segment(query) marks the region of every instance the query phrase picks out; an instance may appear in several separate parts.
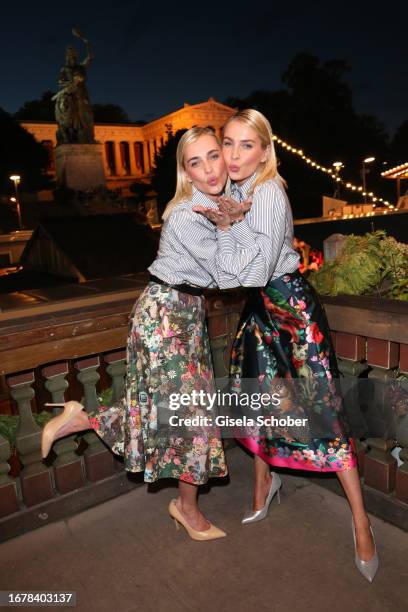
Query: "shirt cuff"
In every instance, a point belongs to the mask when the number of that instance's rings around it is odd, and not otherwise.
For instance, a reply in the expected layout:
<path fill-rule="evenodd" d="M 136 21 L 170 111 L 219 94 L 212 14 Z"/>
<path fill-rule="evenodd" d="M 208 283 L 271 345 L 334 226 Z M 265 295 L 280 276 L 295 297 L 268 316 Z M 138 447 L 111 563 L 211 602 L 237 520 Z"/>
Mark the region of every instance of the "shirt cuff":
<path fill-rule="evenodd" d="M 254 234 L 247 221 L 245 217 L 240 221 L 233 224 L 230 231 L 232 237 L 233 237 L 240 247 L 247 248 L 253 247 L 257 245 Z"/>

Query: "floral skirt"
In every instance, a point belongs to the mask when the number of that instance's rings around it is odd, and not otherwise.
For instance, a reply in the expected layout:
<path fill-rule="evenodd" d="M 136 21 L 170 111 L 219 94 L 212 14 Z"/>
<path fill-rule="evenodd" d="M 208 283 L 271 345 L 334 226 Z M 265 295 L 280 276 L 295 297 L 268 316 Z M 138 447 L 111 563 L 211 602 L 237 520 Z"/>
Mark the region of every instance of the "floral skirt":
<path fill-rule="evenodd" d="M 89 414 L 91 426 L 113 452 L 124 457 L 125 470 L 132 472 L 144 472 L 144 480 L 150 483 L 162 478 L 174 478 L 197 485 L 205 483 L 210 477 L 222 477 L 228 473 L 220 433 L 217 427 L 196 425 L 179 430 L 169 426 L 169 415 L 175 413 L 169 408 L 171 394 L 192 394 L 193 390 L 214 394 L 214 381 L 209 341 L 204 316 L 204 301 L 202 297 L 186 294 L 160 284 L 150 282 L 136 302 L 131 315 L 127 345 L 127 371 L 124 398 L 110 406 L 101 406 Z M 206 411 L 194 402 L 183 406 L 175 414 L 181 418 L 202 416 Z"/>
<path fill-rule="evenodd" d="M 266 426 L 241 430 L 239 440 L 244 446 L 272 465 L 289 468 L 322 471 L 339 471 L 349 469 L 357 465 L 355 447 L 352 438 L 348 436 L 348 427 L 339 385 L 339 373 L 325 313 L 316 292 L 302 275 L 296 271 L 270 281 L 265 288 L 252 290 L 244 310 L 233 346 L 230 372 L 234 390 L 241 390 L 247 381 L 254 381 L 259 389 L 277 389 L 277 381 L 296 388 L 296 401 L 291 402 L 290 415 L 304 417 L 308 424 L 307 428 L 283 427 L 272 430 Z M 278 409 L 278 416 L 284 416 L 286 408 L 283 401 Z M 316 431 L 325 431 L 324 435 L 316 435 Z"/>

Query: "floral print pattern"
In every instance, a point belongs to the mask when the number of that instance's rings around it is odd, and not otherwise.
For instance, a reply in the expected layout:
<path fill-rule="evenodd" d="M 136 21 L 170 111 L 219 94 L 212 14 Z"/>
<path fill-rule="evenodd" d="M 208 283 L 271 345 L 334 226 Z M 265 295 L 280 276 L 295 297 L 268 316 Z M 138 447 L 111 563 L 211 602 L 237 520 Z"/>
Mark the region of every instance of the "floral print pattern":
<path fill-rule="evenodd" d="M 239 439 L 242 444 L 271 464 L 283 467 L 322 471 L 337 471 L 349 469 L 357 465 L 354 443 L 349 435 L 339 384 L 339 373 L 325 312 L 315 291 L 303 276 L 297 271 L 270 281 L 265 288 L 253 290 L 244 310 L 233 346 L 230 372 L 234 390 L 242 390 L 246 380 L 255 380 L 259 390 L 271 389 L 282 378 L 296 381 L 296 401 L 290 402 L 290 413 L 292 417 L 300 416 L 308 419 L 308 427 L 284 427 L 272 429 L 263 425 L 240 434 Z M 282 417 L 288 408 L 283 401 L 279 409 Z M 330 436 L 316 436 L 317 431 L 331 432 Z"/>
<path fill-rule="evenodd" d="M 132 472 L 144 471 L 144 480 L 150 483 L 162 478 L 174 478 L 197 485 L 205 483 L 211 477 L 222 477 L 228 474 L 220 432 L 215 426 L 191 426 L 184 429 L 169 426 L 169 414 L 176 414 L 181 418 L 195 417 L 205 415 L 205 408 L 195 404 L 183 406 L 175 412 L 169 411 L 169 394 L 191 394 L 192 390 L 214 393 L 214 381 L 209 341 L 205 323 L 203 298 L 183 293 L 164 285 L 150 282 L 137 301 L 131 314 L 127 346 L 127 369 L 125 398 L 111 406 L 101 406 L 89 415 L 92 428 L 115 453 L 123 456 L 126 470 Z"/>

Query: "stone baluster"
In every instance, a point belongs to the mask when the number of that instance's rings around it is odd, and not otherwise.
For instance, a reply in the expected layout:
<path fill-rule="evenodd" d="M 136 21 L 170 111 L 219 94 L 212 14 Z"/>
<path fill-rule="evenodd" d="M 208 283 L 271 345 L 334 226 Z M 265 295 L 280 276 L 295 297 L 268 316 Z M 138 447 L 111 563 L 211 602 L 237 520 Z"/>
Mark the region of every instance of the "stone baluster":
<path fill-rule="evenodd" d="M 18 505 L 16 483 L 15 479 L 9 475 L 10 467 L 7 461 L 11 454 L 10 442 L 0 435 L 0 517 L 16 512 L 19 509 Z"/>
<path fill-rule="evenodd" d="M 112 380 L 112 401 L 113 403 L 119 400 L 123 397 L 125 390 L 126 360 L 126 351 L 122 350 L 118 351 L 104 355 L 104 359 L 107 364 L 106 370 L 111 378 Z"/>
<path fill-rule="evenodd" d="M 126 353 L 125 349 L 120 351 L 117 351 L 104 355 L 104 359 L 107 364 L 106 370 L 111 378 L 112 380 L 112 403 L 116 403 L 124 396 L 125 392 L 126 360 Z M 120 460 L 117 455 L 113 455 L 115 469 L 119 471 L 123 471 L 123 461 Z"/>
<path fill-rule="evenodd" d="M 370 411 L 375 416 L 370 423 L 371 435 L 367 441 L 370 449 L 365 458 L 365 484 L 385 493 L 390 493 L 395 488 L 396 468 L 397 464 L 390 452 L 395 445 L 394 439 L 395 435 L 394 418 L 390 404 L 390 396 L 389 391 L 391 382 L 395 377 L 395 373 L 392 369 L 398 366 L 399 345 L 389 341 L 369 338 L 367 342 L 367 362 L 372 368 L 368 376 L 374 386 Z"/>
<path fill-rule="evenodd" d="M 65 493 L 84 486 L 85 482 L 85 476 L 81 458 L 75 451 L 77 450 L 76 433 L 55 442 L 53 449 L 57 456 L 53 463 L 55 483 L 57 488 L 60 493 Z M 68 387 L 68 383 L 65 378 L 69 371 L 67 362 L 63 362 L 46 367 L 42 369 L 42 374 L 46 378 L 45 387 L 51 394 L 53 403 L 65 402 L 64 394 Z M 55 407 L 52 412 L 56 415 L 61 413 L 63 408 Z"/>
<path fill-rule="evenodd" d="M 211 315 L 208 322 L 208 330 L 210 339 L 212 354 L 215 377 L 217 379 L 228 379 L 229 367 L 228 361 L 226 358 L 226 352 L 228 345 L 228 339 L 226 315 L 224 311 L 224 305 L 222 300 L 215 300 L 211 306 Z"/>
<path fill-rule="evenodd" d="M 366 450 L 366 445 L 360 441 L 359 437 L 366 437 L 368 434 L 368 427 L 366 422 L 364 413 L 361 409 L 361 375 L 370 368 L 365 362 L 366 354 L 366 338 L 358 335 L 339 332 L 331 332 L 331 336 L 338 360 L 338 365 L 341 376 L 340 383 L 343 398 L 351 434 L 355 442 L 360 476 L 364 476 L 364 462 Z"/>
<path fill-rule="evenodd" d="M 87 477 L 92 481 L 96 481 L 109 476 L 113 473 L 114 469 L 113 455 L 102 442 L 93 430 L 83 436 L 88 445 L 84 453 L 85 465 Z M 100 378 L 97 370 L 101 364 L 98 355 L 90 358 L 78 360 L 74 365 L 79 371 L 77 378 L 83 384 L 85 398 L 84 402 L 86 411 L 88 412 L 96 410 L 99 405 L 96 390 L 96 385 Z"/>
<path fill-rule="evenodd" d="M 403 414 L 397 418 L 397 424 L 396 435 L 397 443 L 402 449 L 399 454 L 399 458 L 403 463 L 397 467 L 396 476 L 395 494 L 399 500 L 408 504 L 408 414 Z M 400 352 L 399 367 L 400 373 L 405 377 L 401 383 L 404 393 L 403 395 L 406 402 L 408 401 L 408 345 L 400 344 Z M 405 411 L 407 406 L 406 404 L 400 408 Z"/>
<path fill-rule="evenodd" d="M 23 498 L 26 505 L 31 506 L 42 502 L 53 497 L 53 484 L 51 471 L 43 462 L 41 458 L 41 435 L 42 429 L 36 424 L 31 411 L 31 400 L 35 394 L 31 386 L 34 382 L 34 372 L 30 372 L 10 377 L 7 380 L 13 398 L 17 403 L 19 415 L 19 422 L 16 435 L 16 445 L 23 468 L 20 476 Z"/>

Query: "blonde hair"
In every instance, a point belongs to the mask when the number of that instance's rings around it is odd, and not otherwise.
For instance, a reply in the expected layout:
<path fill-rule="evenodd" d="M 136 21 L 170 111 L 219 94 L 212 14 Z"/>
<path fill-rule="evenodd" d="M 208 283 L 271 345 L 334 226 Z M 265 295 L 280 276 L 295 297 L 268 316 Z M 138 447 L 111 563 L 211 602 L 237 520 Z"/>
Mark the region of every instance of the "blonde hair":
<path fill-rule="evenodd" d="M 228 119 L 223 128 L 223 136 L 226 126 L 232 121 L 238 121 L 250 127 L 256 132 L 260 139 L 262 147 L 266 149 L 269 145 L 270 149 L 270 155 L 266 161 L 260 163 L 260 167 L 256 178 L 251 188 L 251 194 L 256 187 L 269 179 L 276 178 L 279 180 L 283 187 L 287 186 L 286 181 L 279 174 L 277 168 L 277 161 L 274 143 L 274 139 L 272 129 L 270 123 L 264 115 L 255 109 L 245 109 L 235 113 Z"/>
<path fill-rule="evenodd" d="M 221 148 L 221 144 L 212 127 L 199 127 L 195 126 L 185 132 L 178 143 L 176 155 L 177 167 L 177 182 L 175 195 L 167 205 L 162 216 L 163 221 L 167 220 L 174 207 L 180 202 L 191 199 L 192 195 L 192 184 L 188 179 L 185 170 L 184 158 L 185 156 L 185 150 L 187 146 L 197 141 L 201 136 L 208 135 L 213 136 L 217 143 Z"/>

